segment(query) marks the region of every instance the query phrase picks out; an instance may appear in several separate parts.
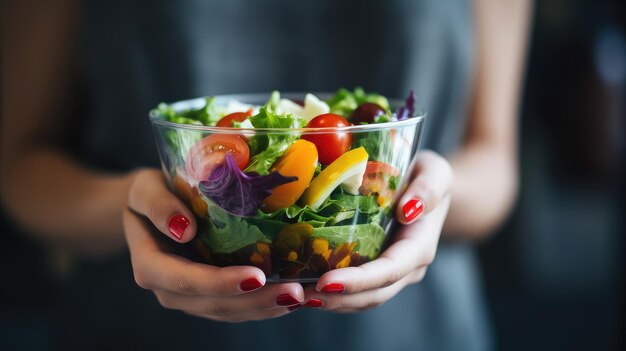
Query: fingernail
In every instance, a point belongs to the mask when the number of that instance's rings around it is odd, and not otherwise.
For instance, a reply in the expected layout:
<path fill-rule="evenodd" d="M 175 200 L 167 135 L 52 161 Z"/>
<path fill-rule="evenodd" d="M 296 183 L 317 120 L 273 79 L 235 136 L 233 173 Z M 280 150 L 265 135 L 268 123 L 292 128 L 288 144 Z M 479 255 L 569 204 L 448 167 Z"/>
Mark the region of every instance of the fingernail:
<path fill-rule="evenodd" d="M 407 222 L 411 222 L 413 220 L 422 212 L 424 207 L 422 201 L 417 199 L 410 199 L 403 207 L 403 211 L 405 218 Z"/>
<path fill-rule="evenodd" d="M 290 306 L 288 308 L 289 311 L 293 311 L 298 309 L 304 306 L 300 304 L 296 304 L 298 305 Z"/>
<path fill-rule="evenodd" d="M 321 289 L 321 292 L 326 293 L 333 294 L 342 293 L 344 290 L 344 286 L 341 284 L 335 283 L 331 283 L 329 284 L 328 284 Z"/>
<path fill-rule="evenodd" d="M 179 240 L 181 239 L 183 235 L 185 230 L 188 226 L 190 222 L 185 216 L 179 214 L 171 217 L 168 224 L 168 228 L 171 234 Z"/>
<path fill-rule="evenodd" d="M 289 294 L 282 294 L 276 297 L 276 303 L 281 306 L 292 306 L 300 303 L 299 302 L 299 301 L 295 298 Z"/>
<path fill-rule="evenodd" d="M 246 291 L 250 291 L 255 290 L 263 286 L 263 284 L 257 279 L 253 277 L 254 278 L 249 278 L 241 282 L 240 285 L 241 290 Z"/>
<path fill-rule="evenodd" d="M 318 308 L 323 306 L 323 301 L 318 299 L 311 298 L 310 300 L 305 303 L 305 306 L 309 307 Z"/>

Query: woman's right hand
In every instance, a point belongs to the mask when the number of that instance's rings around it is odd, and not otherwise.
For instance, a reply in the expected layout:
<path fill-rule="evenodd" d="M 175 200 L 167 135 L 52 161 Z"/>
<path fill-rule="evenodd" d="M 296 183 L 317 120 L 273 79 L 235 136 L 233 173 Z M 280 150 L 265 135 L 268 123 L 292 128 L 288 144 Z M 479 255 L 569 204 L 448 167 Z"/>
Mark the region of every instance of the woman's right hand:
<path fill-rule="evenodd" d="M 232 266 L 223 268 L 195 262 L 169 252 L 166 246 L 158 241 L 155 235 L 165 235 L 179 243 L 189 242 L 195 235 L 197 226 L 193 214 L 177 197 L 168 190 L 162 172 L 150 169 L 137 171 L 129 191 L 128 207 L 123 214 L 124 230 L 130 251 L 135 280 L 139 286 L 153 291 L 162 306 L 171 309 L 181 310 L 189 314 L 219 321 L 237 322 L 275 318 L 290 312 L 289 306 L 296 305 L 304 301 L 304 292 L 302 286 L 298 283 L 266 284 L 266 278 L 261 269 L 253 266 Z"/>

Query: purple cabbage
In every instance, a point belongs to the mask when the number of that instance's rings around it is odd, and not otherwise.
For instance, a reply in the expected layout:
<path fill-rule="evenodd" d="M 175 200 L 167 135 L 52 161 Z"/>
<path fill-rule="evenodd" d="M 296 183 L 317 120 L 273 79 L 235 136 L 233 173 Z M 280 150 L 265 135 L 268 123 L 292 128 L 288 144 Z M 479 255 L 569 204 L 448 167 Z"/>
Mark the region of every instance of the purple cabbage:
<path fill-rule="evenodd" d="M 415 95 L 413 90 L 411 90 L 409 94 L 409 95 L 405 101 L 405 106 L 402 106 L 397 109 L 396 114 L 398 120 L 403 120 L 408 118 L 414 115 L 415 111 Z"/>
<path fill-rule="evenodd" d="M 201 181 L 199 185 L 199 191 L 229 213 L 239 216 L 254 216 L 263 205 L 263 200 L 272 194 L 271 189 L 284 184 L 296 181 L 298 177 L 289 177 L 283 176 L 277 172 L 272 172 L 268 175 L 262 176 L 255 172 L 245 173 L 238 168 L 233 157 L 227 153 L 224 163 L 213 170 L 206 181 Z"/>

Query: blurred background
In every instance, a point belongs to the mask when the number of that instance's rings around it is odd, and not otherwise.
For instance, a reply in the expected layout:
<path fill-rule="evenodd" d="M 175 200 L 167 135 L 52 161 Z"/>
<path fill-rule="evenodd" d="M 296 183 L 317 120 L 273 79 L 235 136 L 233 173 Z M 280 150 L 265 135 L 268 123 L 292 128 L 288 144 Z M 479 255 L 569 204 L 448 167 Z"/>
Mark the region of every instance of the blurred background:
<path fill-rule="evenodd" d="M 520 198 L 510 219 L 493 239 L 480 245 L 488 301 L 499 350 L 610 350 L 624 348 L 624 235 L 625 231 L 624 178 L 626 119 L 626 7 L 621 1 L 550 0 L 536 1 L 534 24 L 522 113 L 521 163 L 522 179 Z M 0 247 L 0 345 L 11 345 L 14 340 L 31 343 L 20 347 L 30 349 L 45 348 L 51 336 L 47 324 L 47 315 L 64 312 L 54 310 L 53 297 L 48 292 L 54 290 L 55 280 L 46 267 L 64 265 L 44 254 L 43 250 L 18 233 L 6 216 L 2 214 L 3 243 Z"/>

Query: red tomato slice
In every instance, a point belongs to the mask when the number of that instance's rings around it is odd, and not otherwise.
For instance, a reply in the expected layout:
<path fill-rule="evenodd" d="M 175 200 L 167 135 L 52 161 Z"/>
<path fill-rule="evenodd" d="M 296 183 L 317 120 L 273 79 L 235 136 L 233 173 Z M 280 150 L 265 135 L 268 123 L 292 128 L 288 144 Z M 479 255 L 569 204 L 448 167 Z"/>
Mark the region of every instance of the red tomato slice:
<path fill-rule="evenodd" d="M 396 168 L 386 163 L 374 161 L 368 161 L 362 184 L 358 191 L 364 195 L 377 194 L 377 201 L 379 205 L 384 207 L 390 205 L 394 198 L 395 190 L 391 190 L 389 186 L 390 177 L 395 177 L 400 175 L 400 171 Z"/>
<path fill-rule="evenodd" d="M 250 109 L 245 112 L 235 112 L 225 116 L 219 120 L 217 124 L 215 125 L 218 127 L 233 127 L 233 121 L 242 122 L 247 118 L 251 116 L 252 114 L 252 109 Z"/>
<path fill-rule="evenodd" d="M 348 151 L 352 143 L 352 135 L 349 133 L 345 133 L 331 132 L 333 133 L 315 134 L 304 134 L 301 138 L 312 142 L 316 146 L 318 153 L 320 163 L 327 165 L 331 163 L 343 154 Z M 319 115 L 318 116 L 310 120 L 306 127 L 312 128 L 331 127 L 345 127 L 351 125 L 346 119 L 338 115 L 330 113 Z"/>
<path fill-rule="evenodd" d="M 197 181 L 202 181 L 207 180 L 212 170 L 219 165 L 223 164 L 226 154 L 230 153 L 233 157 L 238 167 L 243 170 L 247 165 L 249 161 L 249 149 L 247 144 L 237 135 L 228 135 L 212 134 L 202 139 L 192 146 L 188 153 L 186 161 L 186 168 L 187 176 Z"/>
<path fill-rule="evenodd" d="M 386 163 L 375 161 L 368 161 L 367 164 L 365 174 L 380 173 L 387 174 L 391 176 L 396 176 L 400 175 L 400 171 L 393 166 Z"/>

